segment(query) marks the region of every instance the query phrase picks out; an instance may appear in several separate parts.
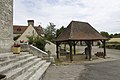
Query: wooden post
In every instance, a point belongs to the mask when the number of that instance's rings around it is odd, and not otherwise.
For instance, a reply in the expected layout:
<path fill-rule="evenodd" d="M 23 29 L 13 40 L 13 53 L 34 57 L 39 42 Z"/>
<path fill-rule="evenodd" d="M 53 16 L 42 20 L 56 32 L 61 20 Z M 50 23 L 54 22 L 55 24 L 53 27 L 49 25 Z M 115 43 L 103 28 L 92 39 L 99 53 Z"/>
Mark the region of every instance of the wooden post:
<path fill-rule="evenodd" d="M 103 58 L 105 58 L 106 54 L 106 40 L 101 40 L 101 41 L 103 44 L 104 53 Z"/>
<path fill-rule="evenodd" d="M 87 47 L 88 45 L 88 49 L 89 55 L 88 53 L 89 57 L 89 60 L 92 60 L 91 53 L 91 49 L 92 49 L 91 45 L 91 41 L 86 41 Z"/>
<path fill-rule="evenodd" d="M 74 55 L 76 55 L 76 46 L 75 48 L 76 45 L 74 40 Z"/>
<path fill-rule="evenodd" d="M 91 41 L 88 41 L 88 45 L 89 51 L 89 60 L 92 60 L 91 53 Z"/>
<path fill-rule="evenodd" d="M 57 58 L 59 61 L 59 54 L 58 47 L 59 45 L 57 41 L 56 43 L 56 48 Z"/>
<path fill-rule="evenodd" d="M 70 45 L 70 61 L 73 61 L 72 49 L 72 45 Z"/>
<path fill-rule="evenodd" d="M 72 49 L 72 41 L 69 41 L 70 51 L 70 61 L 73 61 Z"/>
<path fill-rule="evenodd" d="M 77 40 L 75 43 L 75 40 L 73 44 L 74 46 L 74 55 L 76 55 L 76 46 L 78 42 Z"/>
<path fill-rule="evenodd" d="M 103 41 L 104 53 L 103 57 L 105 58 L 106 54 L 106 41 L 104 39 Z"/>

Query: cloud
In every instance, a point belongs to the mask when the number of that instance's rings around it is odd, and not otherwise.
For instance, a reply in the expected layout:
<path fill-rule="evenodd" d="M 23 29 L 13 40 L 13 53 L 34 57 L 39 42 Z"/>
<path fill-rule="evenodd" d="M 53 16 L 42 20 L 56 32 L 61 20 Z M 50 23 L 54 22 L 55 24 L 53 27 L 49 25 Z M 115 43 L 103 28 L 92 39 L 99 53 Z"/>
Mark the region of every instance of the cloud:
<path fill-rule="evenodd" d="M 106 31 L 111 33 L 120 32 L 119 23 L 120 25 L 120 4 L 119 6 L 120 2 L 119 0 L 84 0 L 34 0 L 14 0 L 14 24 L 22 24 L 26 25 L 28 23 L 26 23 L 28 19 L 33 19 L 35 20 L 35 24 L 38 25 L 39 23 L 43 23 L 41 24 L 44 28 L 45 27 L 47 26 L 49 22 L 53 22 L 56 26 L 58 28 L 60 28 L 63 24 L 63 26 L 67 26 L 70 22 L 72 20 L 82 21 L 89 22 L 93 27 L 99 31 Z"/>

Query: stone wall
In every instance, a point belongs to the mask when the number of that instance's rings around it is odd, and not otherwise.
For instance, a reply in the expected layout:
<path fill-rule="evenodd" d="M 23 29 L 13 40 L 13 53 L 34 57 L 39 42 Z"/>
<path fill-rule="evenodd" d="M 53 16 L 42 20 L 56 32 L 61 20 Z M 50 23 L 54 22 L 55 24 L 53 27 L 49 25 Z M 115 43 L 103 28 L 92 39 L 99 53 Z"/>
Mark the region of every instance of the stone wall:
<path fill-rule="evenodd" d="M 48 40 L 46 46 L 45 44 L 45 49 L 46 51 L 50 51 L 50 52 L 52 56 L 56 56 L 56 45 L 53 43 L 49 41 Z"/>
<path fill-rule="evenodd" d="M 11 50 L 11 47 L 13 43 L 13 0 L 0 0 L 0 53 L 5 52 L 7 52 Z"/>

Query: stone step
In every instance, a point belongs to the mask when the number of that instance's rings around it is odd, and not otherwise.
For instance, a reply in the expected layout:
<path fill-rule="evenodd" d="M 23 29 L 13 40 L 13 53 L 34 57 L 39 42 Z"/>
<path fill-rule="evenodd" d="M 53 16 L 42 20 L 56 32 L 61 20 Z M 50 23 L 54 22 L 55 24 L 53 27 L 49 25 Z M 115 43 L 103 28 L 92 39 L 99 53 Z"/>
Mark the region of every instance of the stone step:
<path fill-rule="evenodd" d="M 27 63 L 22 66 L 11 71 L 5 74 L 7 76 L 7 80 L 13 80 L 27 71 L 30 67 L 34 65 L 40 61 L 41 61 L 41 58 L 36 58 L 38 59 L 35 59 Z"/>
<path fill-rule="evenodd" d="M 43 77 L 47 69 L 50 65 L 52 63 L 49 62 L 47 62 L 41 66 L 36 72 L 33 76 L 31 76 L 29 80 L 42 80 Z"/>
<path fill-rule="evenodd" d="M 19 54 L 8 53 L 4 53 L 0 54 L 0 62 L 7 61 L 5 60 L 16 58 L 18 56 L 28 54 L 28 52 L 22 52 Z"/>
<path fill-rule="evenodd" d="M 7 60 L 9 56 L 15 57 L 16 56 L 12 54 L 14 53 L 1 53 L 0 56 L 0 62 Z"/>
<path fill-rule="evenodd" d="M 6 53 L 1 53 L 0 56 L 0 74 L 6 75 L 6 77 L 7 79 L 5 80 L 30 80 L 28 79 L 33 80 L 37 80 L 42 79 L 42 76 L 43 78 L 45 72 L 49 66 L 50 64 L 50 62 L 46 62 L 46 60 L 42 60 L 42 58 L 38 58 L 37 56 L 33 56 L 33 54 L 29 54 L 29 52 L 21 52 L 20 54 Z"/>
<path fill-rule="evenodd" d="M 15 79 L 13 80 L 27 80 L 39 69 L 42 65 L 46 63 L 46 60 L 43 60 L 41 61 L 35 65 L 34 65 L 31 67 L 24 73 Z"/>
<path fill-rule="evenodd" d="M 6 66 L 12 63 L 16 62 L 20 60 L 25 59 L 34 55 L 30 54 L 23 54 L 25 55 L 20 55 L 15 58 L 6 60 L 2 62 L 0 62 L 0 67 Z"/>
<path fill-rule="evenodd" d="M 27 63 L 28 62 L 29 62 L 35 59 L 36 58 L 38 57 L 36 56 L 31 56 L 33 57 L 29 57 L 26 59 L 21 60 L 14 63 L 12 63 L 4 67 L 4 66 L 0 68 L 0 74 L 3 74 L 11 70 L 21 66 Z"/>

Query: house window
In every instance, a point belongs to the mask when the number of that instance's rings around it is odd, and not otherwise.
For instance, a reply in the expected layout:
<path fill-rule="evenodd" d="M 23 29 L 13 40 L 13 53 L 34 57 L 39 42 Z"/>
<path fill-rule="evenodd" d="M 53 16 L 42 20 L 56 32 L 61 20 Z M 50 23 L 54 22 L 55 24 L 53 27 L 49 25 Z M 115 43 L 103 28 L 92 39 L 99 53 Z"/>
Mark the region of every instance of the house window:
<path fill-rule="evenodd" d="M 21 30 L 20 26 L 18 29 L 17 27 L 17 31 L 21 31 Z"/>

